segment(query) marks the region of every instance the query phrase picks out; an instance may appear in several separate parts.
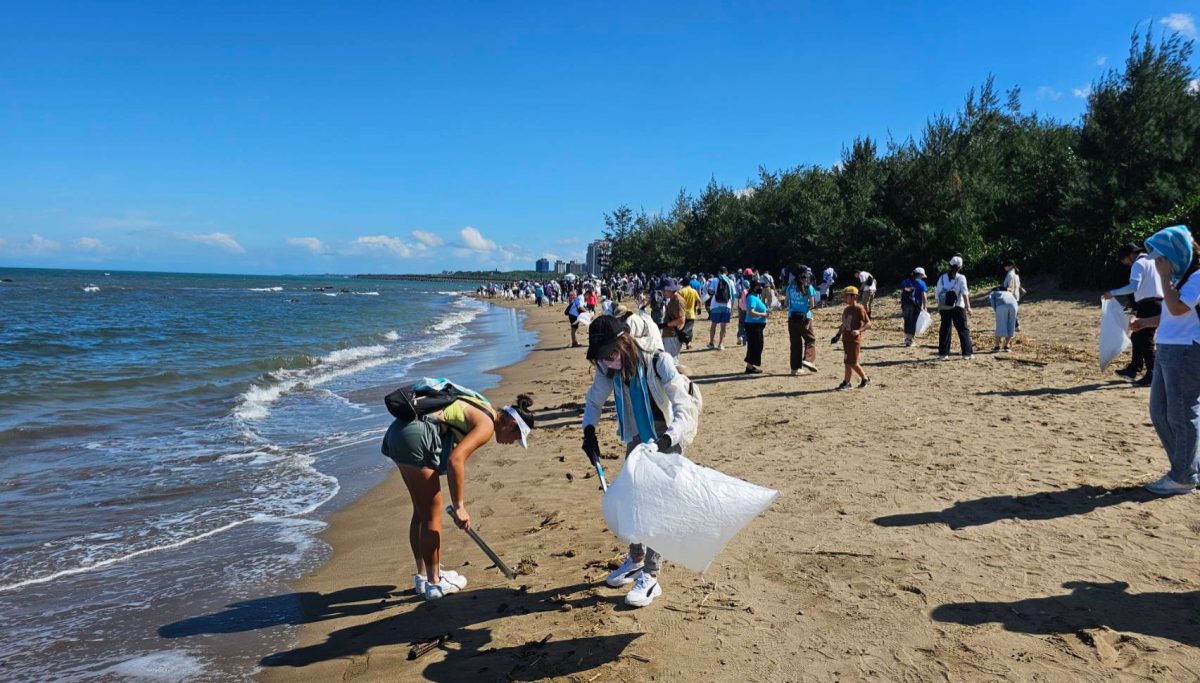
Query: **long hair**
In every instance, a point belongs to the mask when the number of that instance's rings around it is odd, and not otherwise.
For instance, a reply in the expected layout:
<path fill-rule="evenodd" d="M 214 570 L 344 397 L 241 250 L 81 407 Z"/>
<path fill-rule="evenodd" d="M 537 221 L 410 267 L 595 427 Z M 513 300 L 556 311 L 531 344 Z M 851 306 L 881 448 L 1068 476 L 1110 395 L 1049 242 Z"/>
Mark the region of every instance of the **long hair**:
<path fill-rule="evenodd" d="M 617 337 L 615 349 L 619 355 L 621 360 L 621 367 L 619 371 L 624 381 L 629 382 L 636 376 L 638 364 L 642 362 L 641 356 L 637 346 L 628 333 Z"/>

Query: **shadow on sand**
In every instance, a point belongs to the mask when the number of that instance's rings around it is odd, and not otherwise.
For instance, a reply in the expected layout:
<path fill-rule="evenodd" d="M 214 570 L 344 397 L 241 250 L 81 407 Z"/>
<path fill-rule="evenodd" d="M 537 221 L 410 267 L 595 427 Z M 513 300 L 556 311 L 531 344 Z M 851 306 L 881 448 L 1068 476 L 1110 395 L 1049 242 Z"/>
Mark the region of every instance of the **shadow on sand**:
<path fill-rule="evenodd" d="M 491 647 L 493 629 L 475 626 L 500 617 L 562 610 L 566 604 L 577 610 L 620 601 L 622 596 L 604 596 L 591 584 L 583 583 L 534 593 L 499 587 L 470 590 L 433 603 L 395 592 L 393 586 L 368 586 L 346 589 L 327 594 L 307 593 L 280 595 L 232 604 L 225 611 L 186 619 L 160 627 L 159 635 L 169 638 L 249 631 L 278 625 L 314 623 L 342 617 L 379 613 L 380 618 L 365 624 L 351 626 L 330 632 L 324 642 L 272 654 L 260 661 L 263 667 L 300 667 L 331 660 L 363 656 L 376 647 L 408 644 L 449 634 L 451 639 L 439 647 L 446 655 L 426 655 L 428 660 L 402 664 L 389 674 L 397 680 L 466 681 L 516 680 L 521 681 L 572 675 L 617 660 L 628 645 L 643 634 L 631 633 L 557 640 L 553 634 L 515 646 Z M 408 605 L 403 613 L 388 616 L 385 611 L 400 604 Z"/>
<path fill-rule="evenodd" d="M 1127 502 L 1145 502 L 1159 498 L 1140 487 L 1120 487 L 1111 489 L 1085 485 L 1070 489 L 1044 492 L 1020 496 L 997 496 L 959 502 L 941 511 L 900 514 L 876 518 L 873 523 L 886 527 L 915 526 L 929 524 L 944 524 L 953 529 L 984 525 L 1006 519 L 1031 520 L 1047 520 L 1089 513 L 1097 509 Z"/>
<path fill-rule="evenodd" d="M 1030 598 L 1009 602 L 977 602 L 944 604 L 934 609 L 930 615 L 937 621 L 974 626 L 990 623 L 1000 623 L 1007 631 L 1041 635 L 1072 633 L 1103 626 L 1114 630 L 1163 638 L 1194 647 L 1200 645 L 1200 618 L 1200 591 L 1177 593 L 1160 592 L 1130 593 L 1125 582 L 1100 583 L 1073 581 L 1062 585 L 1072 592 L 1061 596 Z"/>
<path fill-rule="evenodd" d="M 1071 387 L 1043 387 L 1021 390 L 997 390 L 978 392 L 977 395 L 982 396 L 1022 397 L 1068 395 L 1077 395 L 1100 390 L 1139 388 L 1134 384 L 1118 380 L 1109 382 L 1088 384 Z"/>

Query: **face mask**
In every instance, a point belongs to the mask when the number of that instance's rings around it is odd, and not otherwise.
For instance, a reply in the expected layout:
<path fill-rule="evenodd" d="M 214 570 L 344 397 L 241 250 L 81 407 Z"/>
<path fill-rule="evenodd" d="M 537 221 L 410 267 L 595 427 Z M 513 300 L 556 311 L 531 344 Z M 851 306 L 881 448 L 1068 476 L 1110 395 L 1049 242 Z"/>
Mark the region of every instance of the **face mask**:
<path fill-rule="evenodd" d="M 616 355 L 615 356 L 605 359 L 600 364 L 605 368 L 611 370 L 620 370 L 622 366 L 621 356 Z"/>

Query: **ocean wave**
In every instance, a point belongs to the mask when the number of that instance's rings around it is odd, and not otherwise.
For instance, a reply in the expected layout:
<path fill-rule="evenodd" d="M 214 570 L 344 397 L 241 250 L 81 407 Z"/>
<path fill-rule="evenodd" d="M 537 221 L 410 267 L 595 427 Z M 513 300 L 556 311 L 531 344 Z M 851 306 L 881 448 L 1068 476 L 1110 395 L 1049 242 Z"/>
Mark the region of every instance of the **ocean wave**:
<path fill-rule="evenodd" d="M 98 673 L 102 676 L 109 674 L 116 676 L 123 680 L 156 681 L 173 681 L 190 680 L 201 676 L 205 671 L 205 665 L 199 660 L 181 649 L 162 652 L 157 652 L 128 659 L 113 665 Z"/>
<path fill-rule="evenodd" d="M 257 288 L 249 288 L 248 292 L 249 291 L 262 292 L 278 292 L 283 291 L 284 288 L 281 286 L 273 286 L 275 287 Z"/>
<path fill-rule="evenodd" d="M 389 341 L 398 341 L 400 337 L 399 333 L 394 330 L 388 332 L 381 335 L 384 340 Z"/>
<path fill-rule="evenodd" d="M 380 296 L 379 292 L 375 291 L 370 291 L 366 292 L 352 292 L 356 295 L 369 296 Z"/>
<path fill-rule="evenodd" d="M 100 287 L 94 284 L 88 284 L 82 288 L 82 292 L 92 293 L 101 291 Z"/>
<path fill-rule="evenodd" d="M 380 356 L 387 353 L 387 348 L 381 345 L 374 345 L 365 347 L 352 347 L 335 351 L 321 358 L 321 362 L 325 364 L 335 364 L 358 360 L 364 358 Z"/>
<path fill-rule="evenodd" d="M 325 296 L 334 297 L 338 296 L 338 293 L 332 293 L 326 292 L 322 294 Z"/>

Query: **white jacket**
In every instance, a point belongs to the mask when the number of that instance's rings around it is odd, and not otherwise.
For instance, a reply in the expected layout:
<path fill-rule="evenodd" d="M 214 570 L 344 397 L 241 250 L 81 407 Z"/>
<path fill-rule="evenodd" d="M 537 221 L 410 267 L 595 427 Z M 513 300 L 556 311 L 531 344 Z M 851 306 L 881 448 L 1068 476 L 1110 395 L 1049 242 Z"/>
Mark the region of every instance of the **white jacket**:
<path fill-rule="evenodd" d="M 628 316 L 624 321 L 630 330 L 630 335 L 643 353 L 652 354 L 665 350 L 660 331 L 649 315 L 639 311 Z"/>
<path fill-rule="evenodd" d="M 695 438 L 698 427 L 699 413 L 702 407 L 699 391 L 688 378 L 677 371 L 674 358 L 667 353 L 649 354 L 642 353 L 642 359 L 646 366 L 647 383 L 653 400 L 667 420 L 666 433 L 674 444 L 687 448 Z M 614 382 L 607 372 L 597 367 L 594 374 L 593 383 L 586 394 L 583 427 L 595 426 L 599 421 L 603 405 L 614 392 Z M 621 424 L 624 443 L 629 443 L 637 432 L 637 426 L 633 415 L 618 415 Z"/>

